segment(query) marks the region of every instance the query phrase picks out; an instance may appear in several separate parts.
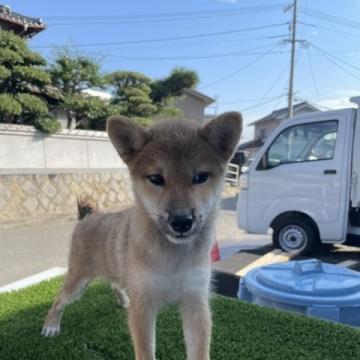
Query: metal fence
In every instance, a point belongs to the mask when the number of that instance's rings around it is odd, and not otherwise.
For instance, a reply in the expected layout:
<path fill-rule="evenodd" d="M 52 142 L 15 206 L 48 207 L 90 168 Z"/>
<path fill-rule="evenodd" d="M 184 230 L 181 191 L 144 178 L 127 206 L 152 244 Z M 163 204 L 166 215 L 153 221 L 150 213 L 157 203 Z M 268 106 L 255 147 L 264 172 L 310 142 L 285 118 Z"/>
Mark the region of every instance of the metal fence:
<path fill-rule="evenodd" d="M 235 164 L 230 163 L 228 166 L 227 172 L 225 176 L 225 182 L 231 183 L 230 184 L 230 185 L 239 187 L 240 170 L 240 166 Z"/>

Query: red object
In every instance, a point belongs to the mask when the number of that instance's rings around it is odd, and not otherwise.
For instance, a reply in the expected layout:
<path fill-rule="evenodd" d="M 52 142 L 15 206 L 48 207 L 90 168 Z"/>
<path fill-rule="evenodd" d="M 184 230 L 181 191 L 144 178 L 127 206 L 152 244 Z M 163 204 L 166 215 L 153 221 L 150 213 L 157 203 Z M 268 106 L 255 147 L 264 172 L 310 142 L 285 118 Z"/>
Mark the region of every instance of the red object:
<path fill-rule="evenodd" d="M 213 262 L 220 261 L 221 257 L 220 259 L 220 251 L 218 245 L 218 244 L 216 241 L 211 251 L 211 261 Z"/>

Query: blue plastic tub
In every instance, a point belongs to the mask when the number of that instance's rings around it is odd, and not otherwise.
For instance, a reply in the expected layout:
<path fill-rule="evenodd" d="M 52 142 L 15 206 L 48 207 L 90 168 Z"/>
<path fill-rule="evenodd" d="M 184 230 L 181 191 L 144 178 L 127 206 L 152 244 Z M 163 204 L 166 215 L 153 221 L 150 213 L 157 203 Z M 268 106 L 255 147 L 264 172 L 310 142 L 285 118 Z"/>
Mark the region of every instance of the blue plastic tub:
<path fill-rule="evenodd" d="M 315 259 L 301 261 L 291 261 L 286 263 L 269 265 L 253 269 L 241 279 L 238 294 L 238 299 L 269 307 L 298 312 L 306 315 L 313 316 L 354 326 L 360 326 L 360 273 L 338 266 L 321 262 Z"/>

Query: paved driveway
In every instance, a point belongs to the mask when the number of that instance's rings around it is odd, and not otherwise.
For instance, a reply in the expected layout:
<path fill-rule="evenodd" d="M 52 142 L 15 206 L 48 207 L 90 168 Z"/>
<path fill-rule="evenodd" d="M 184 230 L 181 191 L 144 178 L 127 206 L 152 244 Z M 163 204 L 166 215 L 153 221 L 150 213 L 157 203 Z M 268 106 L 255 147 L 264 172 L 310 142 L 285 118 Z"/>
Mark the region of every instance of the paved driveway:
<path fill-rule="evenodd" d="M 67 267 L 67 256 L 74 223 L 62 223 L 60 224 L 50 224 L 18 229 L 4 230 L 0 231 L 0 287 L 7 284 L 35 274 L 53 267 Z"/>
<path fill-rule="evenodd" d="M 74 222 L 68 222 L 66 223 L 54 223 L 37 226 L 0 231 L 0 287 L 10 283 L 49 269 L 55 267 L 67 267 L 67 258 Z M 258 248 L 271 243 L 270 236 L 264 235 L 253 235 L 247 234 L 237 228 L 236 221 L 236 195 L 223 200 L 222 205 L 217 224 L 216 235 L 220 248 L 222 260 L 233 254 L 241 250 Z M 353 248 L 342 246 L 338 246 L 335 250 L 317 254 L 314 255 L 324 261 L 332 261 L 333 256 L 342 260 L 358 261 L 360 267 L 360 248 Z"/>
<path fill-rule="evenodd" d="M 53 267 L 67 267 L 67 259 L 72 230 L 74 226 L 75 222 L 69 222 L 65 223 L 54 223 L 24 228 L 18 228 L 0 231 L 0 287 L 7 284 L 43 271 Z M 235 211 L 236 201 L 236 197 L 224 199 L 217 225 L 217 237 L 220 247 L 222 258 L 226 257 L 242 249 L 251 247 L 251 248 L 263 245 L 269 242 L 268 236 L 256 236 L 246 234 L 238 229 L 236 225 L 236 215 Z"/>

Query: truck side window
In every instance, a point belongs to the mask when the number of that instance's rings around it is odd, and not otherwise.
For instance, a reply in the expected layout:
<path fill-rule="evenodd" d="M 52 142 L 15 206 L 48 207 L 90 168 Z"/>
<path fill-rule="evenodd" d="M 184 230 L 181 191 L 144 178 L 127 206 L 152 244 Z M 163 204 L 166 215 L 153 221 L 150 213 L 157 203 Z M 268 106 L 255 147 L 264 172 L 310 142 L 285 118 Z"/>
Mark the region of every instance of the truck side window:
<path fill-rule="evenodd" d="M 338 120 L 325 121 L 303 124 L 290 127 L 281 132 L 267 150 L 262 160 L 259 164 L 258 169 L 263 170 L 272 168 L 284 164 L 332 159 L 334 155 L 338 125 Z"/>

